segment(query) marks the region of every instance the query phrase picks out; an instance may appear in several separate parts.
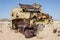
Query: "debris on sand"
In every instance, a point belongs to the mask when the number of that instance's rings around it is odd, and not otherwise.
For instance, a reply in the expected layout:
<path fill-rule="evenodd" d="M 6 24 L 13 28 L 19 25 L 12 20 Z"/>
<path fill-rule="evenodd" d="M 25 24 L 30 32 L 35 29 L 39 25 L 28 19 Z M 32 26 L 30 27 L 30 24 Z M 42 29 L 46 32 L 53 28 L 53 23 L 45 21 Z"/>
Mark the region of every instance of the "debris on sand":
<path fill-rule="evenodd" d="M 1 29 L 0 31 L 2 33 L 3 33 Z"/>

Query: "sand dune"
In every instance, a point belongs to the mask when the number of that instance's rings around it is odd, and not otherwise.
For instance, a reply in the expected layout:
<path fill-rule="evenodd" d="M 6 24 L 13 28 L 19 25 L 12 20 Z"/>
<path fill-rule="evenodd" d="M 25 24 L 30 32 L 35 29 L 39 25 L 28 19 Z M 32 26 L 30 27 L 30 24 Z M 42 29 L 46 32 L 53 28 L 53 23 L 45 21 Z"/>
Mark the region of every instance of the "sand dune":
<path fill-rule="evenodd" d="M 41 33 L 44 33 L 45 36 L 41 39 L 37 38 L 39 37 L 35 37 L 27 39 L 26 39 L 23 34 L 19 33 L 15 33 L 14 30 L 10 29 L 11 27 L 10 23 L 11 22 L 7 21 L 2 22 L 4 21 L 0 21 L 0 40 L 60 40 L 60 36 L 58 36 L 58 32 L 57 33 L 53 33 L 53 29 L 56 28 L 58 29 L 56 30 L 60 31 L 60 21 L 54 21 L 52 26 L 51 24 L 49 27 L 44 28 L 44 31 Z M 54 26 L 54 27 L 53 28 L 53 26 Z"/>

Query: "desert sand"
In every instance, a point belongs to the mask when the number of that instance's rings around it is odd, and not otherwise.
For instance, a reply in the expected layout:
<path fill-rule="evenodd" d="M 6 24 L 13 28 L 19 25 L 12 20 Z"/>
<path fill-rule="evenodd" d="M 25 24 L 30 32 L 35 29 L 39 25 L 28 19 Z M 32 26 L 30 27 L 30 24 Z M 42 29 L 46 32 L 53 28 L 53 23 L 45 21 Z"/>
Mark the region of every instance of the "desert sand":
<path fill-rule="evenodd" d="M 35 37 L 27 39 L 24 37 L 24 35 L 18 32 L 19 33 L 15 33 L 14 30 L 11 29 L 11 25 L 9 21 L 0 21 L 0 40 L 60 40 L 60 36 L 58 36 L 58 32 L 54 33 L 53 34 L 53 29 L 56 28 L 57 28 L 57 31 L 60 31 L 60 21 L 54 21 L 53 24 L 48 27 L 45 27 L 43 32 L 41 32 L 45 34 L 45 36 L 44 37 L 40 39 L 41 38 Z"/>

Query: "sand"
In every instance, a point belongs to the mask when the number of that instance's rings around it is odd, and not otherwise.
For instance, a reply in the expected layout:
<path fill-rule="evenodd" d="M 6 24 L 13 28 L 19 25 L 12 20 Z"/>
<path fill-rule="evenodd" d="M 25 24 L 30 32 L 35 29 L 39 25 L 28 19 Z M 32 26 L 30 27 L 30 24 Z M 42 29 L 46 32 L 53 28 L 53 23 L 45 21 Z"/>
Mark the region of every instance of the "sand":
<path fill-rule="evenodd" d="M 9 21 L 3 21 L 5 22 L 1 21 L 0 22 L 0 40 L 60 40 L 60 36 L 57 35 L 58 33 L 59 32 L 53 33 L 53 29 L 56 28 L 57 28 L 58 32 L 60 29 L 60 21 L 54 21 L 52 26 L 51 24 L 50 27 L 46 27 L 42 33 L 41 31 L 41 35 L 43 32 L 45 36 L 42 38 L 35 37 L 27 39 L 26 39 L 24 35 L 18 32 L 19 33 L 15 33 L 14 30 L 11 29 L 11 26 Z M 53 28 L 53 26 L 54 26 L 54 27 Z"/>

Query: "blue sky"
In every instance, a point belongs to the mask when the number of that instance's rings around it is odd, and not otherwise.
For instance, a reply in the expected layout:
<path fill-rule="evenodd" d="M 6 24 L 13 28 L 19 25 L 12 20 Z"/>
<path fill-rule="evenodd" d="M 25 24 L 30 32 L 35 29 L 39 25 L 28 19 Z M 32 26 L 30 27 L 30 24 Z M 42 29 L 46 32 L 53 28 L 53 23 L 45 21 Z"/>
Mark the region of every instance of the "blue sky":
<path fill-rule="evenodd" d="M 11 10 L 15 7 L 19 7 L 18 3 L 21 2 L 19 3 L 26 4 L 31 4 L 35 3 L 40 4 L 42 5 L 42 9 L 43 9 L 45 13 L 47 13 L 53 17 L 53 19 L 58 20 L 60 20 L 60 0 L 0 0 L 0 18 L 10 18 L 10 14 Z"/>

